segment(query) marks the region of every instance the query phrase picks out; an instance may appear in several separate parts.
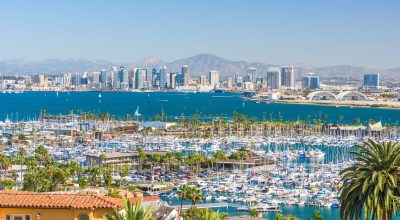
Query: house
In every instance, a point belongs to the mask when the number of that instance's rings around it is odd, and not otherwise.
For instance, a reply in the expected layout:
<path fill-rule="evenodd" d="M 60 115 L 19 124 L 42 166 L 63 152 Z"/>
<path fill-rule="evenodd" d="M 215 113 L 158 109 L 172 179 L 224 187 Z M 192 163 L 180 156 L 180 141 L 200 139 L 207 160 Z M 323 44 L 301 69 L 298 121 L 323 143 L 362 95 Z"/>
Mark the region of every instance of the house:
<path fill-rule="evenodd" d="M 153 210 L 153 215 L 156 220 L 166 220 L 179 219 L 177 210 L 171 207 L 165 206 L 160 206 L 159 208 L 154 211 Z"/>
<path fill-rule="evenodd" d="M 81 194 L 61 194 L 39 193 L 20 191 L 4 190 L 6 191 L 0 191 L 0 220 L 83 220 L 98 220 L 103 219 L 103 216 L 107 214 L 112 215 L 114 208 L 122 209 L 123 206 L 121 200 L 105 196 Z"/>

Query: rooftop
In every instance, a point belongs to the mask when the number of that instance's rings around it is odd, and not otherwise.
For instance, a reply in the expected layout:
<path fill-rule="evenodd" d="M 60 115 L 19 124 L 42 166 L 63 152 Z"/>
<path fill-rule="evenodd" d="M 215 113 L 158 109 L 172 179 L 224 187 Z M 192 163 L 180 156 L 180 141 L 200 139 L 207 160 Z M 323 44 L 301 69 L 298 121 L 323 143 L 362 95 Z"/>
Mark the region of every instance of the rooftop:
<path fill-rule="evenodd" d="M 121 200 L 105 196 L 96 195 L 76 194 L 61 194 L 39 193 L 20 191 L 6 190 L 4 191 L 0 191 L 0 207 L 3 208 L 9 207 L 20 208 L 57 208 L 80 209 L 112 208 L 117 207 L 122 209 L 122 202 Z"/>

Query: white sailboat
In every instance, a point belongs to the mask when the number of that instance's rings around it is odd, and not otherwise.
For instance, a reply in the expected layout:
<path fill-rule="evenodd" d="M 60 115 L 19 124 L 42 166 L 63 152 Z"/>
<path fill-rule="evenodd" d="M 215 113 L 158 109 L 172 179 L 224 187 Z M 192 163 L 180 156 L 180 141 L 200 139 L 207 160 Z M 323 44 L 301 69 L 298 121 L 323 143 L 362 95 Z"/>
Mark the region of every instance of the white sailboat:
<path fill-rule="evenodd" d="M 134 116 L 138 117 L 142 115 L 139 113 L 139 106 L 138 106 L 134 114 Z"/>

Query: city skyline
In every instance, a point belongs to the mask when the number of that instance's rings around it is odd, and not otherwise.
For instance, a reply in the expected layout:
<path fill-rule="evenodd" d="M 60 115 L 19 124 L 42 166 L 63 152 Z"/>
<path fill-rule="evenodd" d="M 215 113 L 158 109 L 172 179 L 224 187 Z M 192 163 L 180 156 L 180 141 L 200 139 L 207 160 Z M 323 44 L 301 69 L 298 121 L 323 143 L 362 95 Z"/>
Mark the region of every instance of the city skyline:
<path fill-rule="evenodd" d="M 212 53 L 233 60 L 242 60 L 275 64 L 291 64 L 302 63 L 318 66 L 347 65 L 366 66 L 376 68 L 392 68 L 400 66 L 395 59 L 400 46 L 396 41 L 400 35 L 399 30 L 393 28 L 400 20 L 395 10 L 400 4 L 395 1 L 376 2 L 368 1 L 353 1 L 318 2 L 312 1 L 291 2 L 254 1 L 250 3 L 238 1 L 199 2 L 193 1 L 151 2 L 87 2 L 83 3 L 75 1 L 53 3 L 43 0 L 34 2 L 17 1 L 3 2 L 0 11 L 0 25 L 4 27 L 6 33 L 0 37 L 0 46 L 2 50 L 0 60 L 19 58 L 30 60 L 42 60 L 50 58 L 80 58 L 92 60 L 99 59 L 121 62 L 132 62 L 148 56 L 157 55 L 167 60 L 173 60 L 199 53 Z"/>

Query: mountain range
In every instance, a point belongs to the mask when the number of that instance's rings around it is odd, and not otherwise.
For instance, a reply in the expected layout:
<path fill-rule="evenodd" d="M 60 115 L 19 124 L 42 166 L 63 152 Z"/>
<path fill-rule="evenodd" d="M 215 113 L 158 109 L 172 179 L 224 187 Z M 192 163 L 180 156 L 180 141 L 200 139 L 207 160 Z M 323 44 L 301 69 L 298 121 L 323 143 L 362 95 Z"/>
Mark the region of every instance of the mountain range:
<path fill-rule="evenodd" d="M 170 62 L 164 60 L 157 56 L 148 57 L 131 63 L 117 63 L 104 60 L 68 59 L 49 59 L 41 61 L 31 61 L 19 59 L 0 61 L 0 73 L 10 73 L 33 74 L 43 73 L 50 74 L 59 74 L 67 72 L 86 72 L 98 71 L 102 69 L 108 70 L 113 66 L 140 67 L 157 68 L 161 65 L 166 65 L 169 71 L 175 72 L 180 70 L 183 65 L 188 65 L 191 76 L 197 76 L 201 74 L 206 74 L 211 70 L 218 70 L 222 76 L 231 75 L 235 73 L 244 74 L 248 67 L 256 67 L 260 75 L 266 75 L 268 67 L 277 65 L 259 62 L 235 61 L 230 60 L 219 57 L 212 54 L 208 54 L 204 53 L 189 57 L 180 59 Z M 322 77 L 346 77 L 361 78 L 363 73 L 374 72 L 380 72 L 383 78 L 400 78 L 400 67 L 396 68 L 386 69 L 371 68 L 359 66 L 343 65 L 320 67 L 304 64 L 294 64 L 297 77 L 307 75 L 309 72 L 313 72 Z"/>

